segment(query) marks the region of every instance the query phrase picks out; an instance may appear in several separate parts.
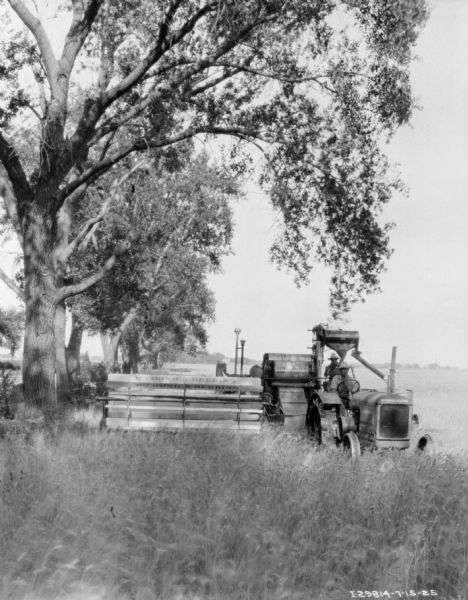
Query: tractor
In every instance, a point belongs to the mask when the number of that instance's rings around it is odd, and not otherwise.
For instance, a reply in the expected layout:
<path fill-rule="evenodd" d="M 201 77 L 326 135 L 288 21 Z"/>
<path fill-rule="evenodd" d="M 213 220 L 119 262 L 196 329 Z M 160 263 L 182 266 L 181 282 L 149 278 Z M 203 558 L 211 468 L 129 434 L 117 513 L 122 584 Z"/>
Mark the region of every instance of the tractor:
<path fill-rule="evenodd" d="M 262 369 L 262 382 L 265 417 L 269 422 L 282 424 L 286 430 L 300 430 L 305 428 L 310 439 L 318 444 L 327 443 L 342 447 L 354 456 L 360 455 L 362 449 L 404 449 L 408 448 L 418 426 L 418 417 L 413 412 L 413 395 L 411 390 L 395 391 L 395 374 L 396 348 L 393 349 L 390 373 L 388 377 L 364 359 L 359 350 L 359 332 L 330 329 L 322 325 L 317 325 L 313 329 L 312 354 L 264 354 Z M 351 351 L 351 356 L 386 382 L 386 390 L 362 389 L 352 370 L 352 375 L 332 389 L 331 380 L 333 373 L 325 375 L 324 362 L 324 351 L 328 348 L 339 356 L 338 370 L 344 363 L 347 355 Z M 416 439 L 416 449 L 429 453 L 433 451 L 433 441 L 428 433 Z"/>

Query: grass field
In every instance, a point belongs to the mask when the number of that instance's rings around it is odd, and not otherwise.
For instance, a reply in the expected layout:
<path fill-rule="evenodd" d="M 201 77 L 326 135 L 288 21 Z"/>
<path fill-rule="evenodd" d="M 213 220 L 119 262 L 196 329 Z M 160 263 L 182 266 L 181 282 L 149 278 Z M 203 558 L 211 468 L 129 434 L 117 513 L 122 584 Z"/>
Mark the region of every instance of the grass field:
<path fill-rule="evenodd" d="M 256 436 L 197 434 L 100 433 L 96 428 L 97 417 L 90 412 L 77 413 L 58 429 L 0 439 L 0 599 L 5 600 L 119 600 L 184 599 L 341 600 L 363 591 L 385 594 L 397 591 L 437 593 L 440 598 L 468 596 L 468 480 L 466 463 L 451 455 L 424 458 L 405 453 L 367 454 L 354 464 L 337 451 L 312 448 L 303 438 L 270 431 Z"/>

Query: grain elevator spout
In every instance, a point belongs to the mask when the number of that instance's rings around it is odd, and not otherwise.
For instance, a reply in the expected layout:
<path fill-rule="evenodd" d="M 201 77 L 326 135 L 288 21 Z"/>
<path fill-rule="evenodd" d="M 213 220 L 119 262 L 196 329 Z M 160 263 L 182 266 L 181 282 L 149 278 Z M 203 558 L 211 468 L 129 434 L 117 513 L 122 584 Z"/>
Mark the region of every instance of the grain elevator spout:
<path fill-rule="evenodd" d="M 362 357 L 360 352 L 358 350 L 354 350 L 351 354 L 351 356 L 357 360 L 367 368 L 370 370 L 379 377 L 384 380 L 386 380 L 386 377 L 384 373 L 368 362 Z"/>

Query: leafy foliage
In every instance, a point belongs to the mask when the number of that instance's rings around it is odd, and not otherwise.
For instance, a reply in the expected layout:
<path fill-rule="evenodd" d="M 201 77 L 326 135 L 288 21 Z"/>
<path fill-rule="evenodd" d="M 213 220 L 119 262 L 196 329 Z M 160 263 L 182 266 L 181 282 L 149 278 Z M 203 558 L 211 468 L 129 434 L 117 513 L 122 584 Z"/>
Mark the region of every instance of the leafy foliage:
<path fill-rule="evenodd" d="M 172 170 L 152 172 L 142 168 L 127 180 L 118 198 L 110 205 L 103 222 L 95 231 L 88 244 L 77 253 L 69 272 L 69 278 L 79 279 L 87 269 L 91 272 L 99 256 L 108 252 L 118 239 L 130 240 L 130 249 L 120 259 L 112 271 L 112 276 L 104 279 L 84 294 L 69 303 L 90 331 L 114 333 L 120 329 L 127 315 L 134 310 L 131 328 L 124 334 L 123 343 L 142 342 L 149 354 L 170 347 L 183 348 L 188 337 L 203 347 L 207 338 L 205 325 L 214 315 L 214 301 L 206 282 L 207 271 L 220 269 L 221 258 L 228 252 L 232 234 L 231 211 L 228 201 L 239 194 L 238 187 L 232 179 L 208 163 L 207 156 L 203 154 L 192 159 L 186 167 L 172 165 Z M 92 210 L 94 199 L 90 194 L 87 212 Z"/>
<path fill-rule="evenodd" d="M 271 250 L 273 259 L 295 273 L 297 282 L 305 281 L 316 258 L 333 268 L 330 303 L 334 314 L 346 312 L 352 303 L 378 288 L 379 275 L 391 253 L 389 246 L 389 225 L 380 223 L 380 209 L 402 185 L 392 176 L 380 148 L 381 134 L 389 135 L 410 118 L 413 105 L 408 75 L 411 50 L 428 13 L 424 0 L 376 2 L 372 0 L 322 1 L 252 1 L 240 3 L 226 0 L 205 3 L 192 0 L 155 6 L 151 2 L 119 0 L 103 7 L 88 1 L 93 20 L 71 79 L 70 96 L 74 100 L 67 127 L 75 131 L 69 150 L 65 149 L 62 171 L 64 177 L 77 159 L 85 173 L 64 187 L 63 198 L 80 182 L 92 179 L 101 162 L 110 166 L 131 152 L 151 147 L 162 156 L 173 154 L 173 143 L 201 133 L 207 135 L 225 134 L 239 140 L 232 148 L 235 156 L 243 153 L 248 142 L 259 144 L 266 156 L 261 182 L 270 189 L 273 204 L 283 215 L 284 233 Z M 5 68 L 1 75 L 16 86 L 4 111 L 11 118 L 27 103 L 16 75 L 25 67 L 31 67 L 39 84 L 47 83 L 44 68 L 30 34 L 2 43 Z M 67 156 L 74 138 L 79 145 L 79 155 Z M 60 9 L 65 14 L 72 6 L 63 2 Z M 331 25 L 344 20 L 346 27 Z M 93 84 L 87 87 L 82 82 L 88 78 Z"/>
<path fill-rule="evenodd" d="M 207 339 L 206 325 L 214 319 L 214 298 L 212 293 L 208 288 L 206 280 L 207 268 L 207 261 L 200 257 L 180 258 L 175 254 L 172 258 L 160 280 L 161 289 L 152 301 L 147 304 L 143 313 L 143 323 L 141 339 L 146 357 L 153 363 L 160 352 L 186 349 L 192 353 L 205 346 Z"/>
<path fill-rule="evenodd" d="M 24 324 L 25 314 L 23 310 L 13 309 L 0 309 L 0 344 L 1 344 L 9 348 L 12 358 L 19 347 L 24 330 Z"/>
<path fill-rule="evenodd" d="M 0 369 L 0 419 L 7 418 L 12 418 L 14 413 L 14 392 L 16 383 L 14 373 L 14 371 L 2 366 Z"/>

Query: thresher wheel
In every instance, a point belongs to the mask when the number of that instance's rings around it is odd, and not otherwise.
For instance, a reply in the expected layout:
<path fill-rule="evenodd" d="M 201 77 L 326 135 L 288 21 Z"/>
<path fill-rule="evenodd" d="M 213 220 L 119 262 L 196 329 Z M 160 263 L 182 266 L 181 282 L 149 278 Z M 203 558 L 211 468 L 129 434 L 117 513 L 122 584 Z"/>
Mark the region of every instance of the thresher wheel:
<path fill-rule="evenodd" d="M 425 434 L 417 440 L 416 448 L 416 452 L 430 456 L 432 456 L 435 452 L 435 445 L 432 438 L 429 434 Z"/>
<path fill-rule="evenodd" d="M 315 403 L 313 399 L 310 399 L 308 405 L 306 416 L 306 421 L 305 423 L 307 432 L 309 437 L 318 444 L 322 444 L 322 434 L 321 419 L 319 409 Z"/>
<path fill-rule="evenodd" d="M 357 435 L 353 432 L 348 432 L 343 438 L 343 448 L 346 453 L 349 453 L 352 459 L 357 459 L 361 454 L 361 449 L 359 439 Z"/>

